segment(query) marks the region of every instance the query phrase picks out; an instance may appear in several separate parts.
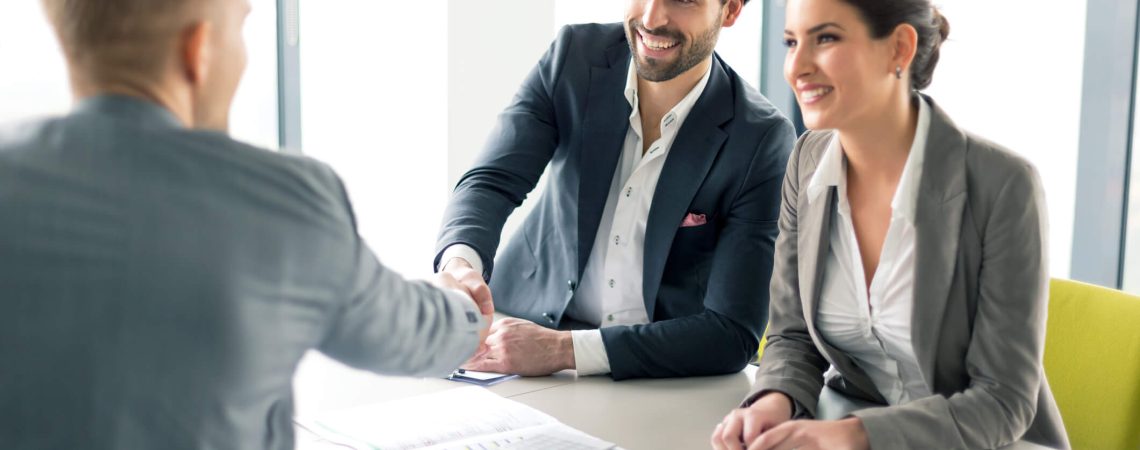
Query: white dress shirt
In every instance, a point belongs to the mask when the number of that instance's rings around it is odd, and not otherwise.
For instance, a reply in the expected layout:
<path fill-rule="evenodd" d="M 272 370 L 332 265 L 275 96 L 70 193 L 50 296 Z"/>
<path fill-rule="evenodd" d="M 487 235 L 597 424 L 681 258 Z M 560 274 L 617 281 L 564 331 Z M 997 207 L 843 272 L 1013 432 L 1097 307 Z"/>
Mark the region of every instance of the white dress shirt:
<path fill-rule="evenodd" d="M 832 218 L 829 252 L 826 258 L 819 306 L 815 320 L 822 338 L 849 356 L 864 370 L 887 401 L 895 405 L 931 395 L 915 356 L 911 338 L 914 297 L 916 235 L 914 226 L 915 212 L 930 121 L 928 106 L 919 100 L 919 113 L 914 140 L 891 204 L 892 216 L 881 251 L 880 260 L 868 290 L 865 285 L 864 268 L 852 221 L 846 183 L 846 158 L 836 133 L 809 184 L 809 202 L 826 201 L 826 193 L 833 185 L 838 191 L 838 207 Z"/>
<path fill-rule="evenodd" d="M 667 156 L 678 131 L 707 85 L 711 72 L 711 65 L 697 85 L 662 118 L 660 124 L 661 136 L 645 150 L 639 105 L 638 80 L 634 63 L 631 59 L 624 94 L 632 109 L 629 119 L 629 126 L 599 225 L 594 244 L 574 299 L 568 306 L 566 316 L 593 326 L 603 327 L 648 323 L 643 290 L 644 239 L 646 226 L 656 186 Z M 600 330 L 572 330 L 576 369 L 579 375 L 609 374 L 610 366 Z M 441 265 L 455 256 L 467 260 L 477 272 L 482 272 L 482 261 L 474 250 L 462 243 L 447 247 L 441 259 Z"/>

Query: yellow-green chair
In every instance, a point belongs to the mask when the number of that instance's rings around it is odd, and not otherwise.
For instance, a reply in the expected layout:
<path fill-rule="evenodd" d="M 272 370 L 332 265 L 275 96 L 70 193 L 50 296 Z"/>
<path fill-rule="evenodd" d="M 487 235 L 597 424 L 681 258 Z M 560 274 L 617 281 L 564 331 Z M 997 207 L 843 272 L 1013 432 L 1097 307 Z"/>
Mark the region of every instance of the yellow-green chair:
<path fill-rule="evenodd" d="M 1062 416 L 1073 449 L 1140 449 L 1140 298 L 1119 291 L 1068 280 L 1054 279 L 1051 283 L 1044 361 L 1045 371 Z"/>
<path fill-rule="evenodd" d="M 758 350 L 754 360 L 755 364 L 759 362 L 763 354 L 764 348 L 766 345 L 766 329 L 759 344 Z"/>

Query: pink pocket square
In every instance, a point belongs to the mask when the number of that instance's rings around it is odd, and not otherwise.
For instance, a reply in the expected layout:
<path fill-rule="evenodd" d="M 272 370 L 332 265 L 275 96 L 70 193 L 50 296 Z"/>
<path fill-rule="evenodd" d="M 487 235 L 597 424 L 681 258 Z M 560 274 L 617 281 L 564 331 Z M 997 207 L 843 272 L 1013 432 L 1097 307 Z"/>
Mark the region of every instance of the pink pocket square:
<path fill-rule="evenodd" d="M 682 228 L 700 226 L 706 224 L 707 222 L 706 216 L 703 214 L 698 214 L 690 213 L 686 215 L 686 216 L 680 226 Z"/>

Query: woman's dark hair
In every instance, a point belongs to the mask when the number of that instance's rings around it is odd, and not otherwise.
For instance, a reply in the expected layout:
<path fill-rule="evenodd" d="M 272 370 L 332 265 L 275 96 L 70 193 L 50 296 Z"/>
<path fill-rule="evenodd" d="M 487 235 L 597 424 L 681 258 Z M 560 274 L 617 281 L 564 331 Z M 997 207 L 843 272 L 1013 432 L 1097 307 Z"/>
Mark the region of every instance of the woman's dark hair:
<path fill-rule="evenodd" d="M 939 59 L 940 44 L 948 37 L 950 29 L 948 22 L 937 9 L 932 6 L 929 0 L 841 0 L 857 8 L 869 28 L 873 38 L 879 39 L 889 36 L 900 24 L 908 24 L 914 27 L 917 32 L 917 42 L 915 56 L 909 71 L 912 88 L 918 90 L 924 89 L 930 85 L 935 67 Z"/>

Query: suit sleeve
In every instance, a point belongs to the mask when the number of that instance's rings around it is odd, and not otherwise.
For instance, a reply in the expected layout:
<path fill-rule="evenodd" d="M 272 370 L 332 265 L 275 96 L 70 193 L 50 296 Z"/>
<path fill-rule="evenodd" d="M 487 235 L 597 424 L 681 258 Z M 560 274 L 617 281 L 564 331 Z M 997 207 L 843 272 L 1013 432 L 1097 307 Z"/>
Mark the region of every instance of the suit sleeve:
<path fill-rule="evenodd" d="M 853 414 L 861 419 L 874 448 L 995 448 L 1013 443 L 1027 431 L 1034 420 L 1043 373 L 1042 364 L 1048 295 L 1046 210 L 1040 181 L 1033 167 L 1023 163 L 1009 173 L 1004 185 L 999 190 L 988 218 L 984 219 L 983 248 L 975 321 L 966 355 L 965 367 L 971 383 L 966 389 L 947 397 L 935 395 L 898 406 L 857 411 Z"/>
<path fill-rule="evenodd" d="M 485 323 L 474 302 L 463 292 L 439 289 L 426 282 L 406 280 L 381 264 L 357 233 L 347 197 L 342 195 L 349 223 L 344 232 L 345 266 L 348 273 L 340 278 L 345 280 L 328 328 L 318 347 L 325 354 L 351 366 L 384 374 L 414 376 L 445 376 L 473 355 L 477 347 L 480 329 Z"/>
<path fill-rule="evenodd" d="M 439 267 L 442 254 L 452 244 L 465 244 L 477 252 L 484 265 L 483 276 L 489 281 L 503 225 L 512 211 L 519 206 L 534 188 L 551 159 L 559 143 L 558 128 L 553 101 L 554 90 L 563 60 L 573 37 L 571 27 L 564 27 L 555 41 L 528 75 L 510 104 L 500 115 L 483 151 L 473 167 L 459 180 L 444 214 L 442 229 L 438 239 L 434 267 Z"/>
<path fill-rule="evenodd" d="M 725 223 L 716 245 L 704 301 L 704 311 L 699 314 L 642 325 L 611 327 L 601 330 L 614 379 L 706 375 L 738 372 L 754 357 L 766 319 L 768 299 L 768 285 L 772 272 L 773 246 L 777 233 L 780 198 L 780 186 L 788 153 L 794 144 L 795 134 L 790 122 L 781 120 L 772 124 L 760 141 L 748 174 L 725 216 Z"/>
<path fill-rule="evenodd" d="M 814 417 L 819 395 L 823 387 L 823 372 L 828 368 L 828 362 L 819 352 L 811 338 L 804 317 L 799 287 L 798 266 L 798 212 L 800 181 L 799 165 L 803 155 L 803 145 L 811 132 L 800 139 L 790 159 L 782 190 L 782 203 L 779 222 L 779 236 L 776 243 L 773 277 L 770 290 L 771 295 L 767 336 L 767 344 L 758 367 L 752 391 L 742 404 L 747 407 L 761 395 L 771 391 L 782 392 L 795 400 L 795 417 Z"/>

